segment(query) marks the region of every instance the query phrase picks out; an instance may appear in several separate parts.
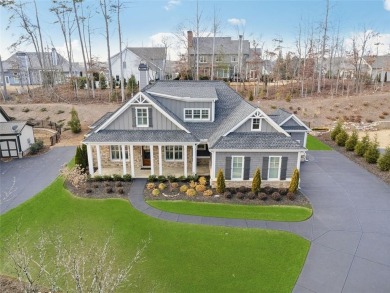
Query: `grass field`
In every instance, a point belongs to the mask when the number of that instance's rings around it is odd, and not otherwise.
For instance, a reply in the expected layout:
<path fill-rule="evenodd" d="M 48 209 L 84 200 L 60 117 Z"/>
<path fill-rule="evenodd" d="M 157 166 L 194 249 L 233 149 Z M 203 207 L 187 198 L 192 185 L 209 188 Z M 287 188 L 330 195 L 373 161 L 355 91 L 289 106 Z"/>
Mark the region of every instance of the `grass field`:
<path fill-rule="evenodd" d="M 309 150 L 331 150 L 333 149 L 316 138 L 310 135 L 308 135 L 307 138 L 307 143 L 306 148 Z"/>
<path fill-rule="evenodd" d="M 17 225 L 22 236 L 27 231 L 26 247 L 32 252 L 35 243 L 42 230 L 54 232 L 63 237 L 66 242 L 71 243 L 78 235 L 77 231 L 81 229 L 84 233 L 85 242 L 91 245 L 103 245 L 104 240 L 112 233 L 114 253 L 112 259 L 116 267 L 124 266 L 132 257 L 141 241 L 150 238 L 150 243 L 144 253 L 144 261 L 135 266 L 132 280 L 120 292 L 280 292 L 291 292 L 302 268 L 310 245 L 307 240 L 288 232 L 251 229 L 244 229 L 206 226 L 169 222 L 152 218 L 137 211 L 126 200 L 114 199 L 97 200 L 76 198 L 63 188 L 63 179 L 59 178 L 35 197 L 0 217 L 1 228 L 0 233 L 0 270 L 2 274 L 13 275 L 12 265 L 4 251 L 5 246 L 13 248 L 16 244 L 13 238 Z M 136 286 L 129 286 L 132 281 Z M 42 280 L 43 285 L 49 285 Z"/>
<path fill-rule="evenodd" d="M 302 221 L 307 219 L 312 215 L 312 210 L 304 207 L 286 206 L 269 206 L 247 205 L 224 204 L 212 203 L 205 203 L 182 201 L 166 201 L 151 200 L 146 202 L 153 207 L 161 210 L 180 214 L 226 218 L 261 220 L 272 221 Z"/>

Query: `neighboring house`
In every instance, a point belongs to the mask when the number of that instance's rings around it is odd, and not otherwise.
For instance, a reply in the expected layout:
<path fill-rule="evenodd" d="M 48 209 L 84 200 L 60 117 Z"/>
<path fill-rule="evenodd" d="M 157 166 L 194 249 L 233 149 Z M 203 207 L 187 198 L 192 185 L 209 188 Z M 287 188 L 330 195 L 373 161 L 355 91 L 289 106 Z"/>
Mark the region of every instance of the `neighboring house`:
<path fill-rule="evenodd" d="M 136 78 L 138 82 L 140 80 L 138 68 L 141 63 L 148 65 L 147 77 L 148 75 L 148 81 L 161 80 L 165 79 L 166 53 L 166 49 L 163 47 L 126 47 L 122 52 L 122 64 L 124 77 L 127 81 L 133 74 Z M 112 74 L 115 79 L 119 82 L 121 74 L 120 53 L 118 53 L 111 57 Z"/>
<path fill-rule="evenodd" d="M 287 186 L 295 168 L 300 168 L 301 156 L 306 150 L 283 129 L 261 110 L 244 100 L 241 96 L 222 81 L 159 81 L 146 87 L 116 111 L 105 115 L 91 126 L 91 130 L 83 142 L 87 147 L 90 174 L 130 174 L 134 177 L 147 177 L 151 175 L 165 175 L 188 176 L 189 174 L 210 175 L 212 184 L 215 184 L 217 172 L 222 168 L 228 185 L 249 185 L 257 167 L 261 169 L 263 184 Z"/>
<path fill-rule="evenodd" d="M 250 41 L 242 39 L 242 35 L 238 40 L 232 40 L 231 37 L 215 37 L 214 62 L 214 77 L 217 79 L 231 79 L 238 75 L 241 67 L 241 72 L 245 72 L 246 64 L 246 60 L 250 54 Z M 189 30 L 187 34 L 188 46 L 189 65 L 193 72 L 196 72 L 196 62 L 197 50 L 199 54 L 199 77 L 210 77 L 211 73 L 213 52 L 213 37 L 193 37 L 193 32 Z M 197 49 L 197 44 L 199 44 L 199 48 Z"/>
<path fill-rule="evenodd" d="M 390 82 L 390 55 L 387 55 L 383 56 L 376 56 L 364 57 L 368 64 L 370 64 L 371 70 L 371 74 L 372 80 L 376 80 L 380 82 Z"/>
<path fill-rule="evenodd" d="M 269 117 L 273 120 L 284 130 L 290 135 L 292 139 L 296 140 L 302 147 L 306 148 L 307 138 L 307 134 L 312 130 L 295 115 L 283 109 L 279 109 L 269 115 Z"/>
<path fill-rule="evenodd" d="M 3 66 L 5 81 L 7 85 L 21 86 L 34 85 L 42 85 L 45 81 L 51 84 L 59 84 L 65 82 L 67 77 L 71 76 L 69 69 L 69 62 L 63 57 L 53 48 L 51 52 L 46 52 L 38 55 L 36 52 L 19 52 L 15 53 L 3 62 Z M 73 76 L 77 76 L 81 75 L 80 71 L 78 66 L 74 66 L 72 70 L 73 72 Z M 46 70 L 43 70 L 39 61 L 39 57 L 43 63 L 43 57 L 46 65 Z M 0 78 L 0 84 L 2 84 L 2 78 Z"/>
<path fill-rule="evenodd" d="M 355 61 L 349 57 L 333 57 L 330 63 L 329 59 L 325 64 L 325 70 L 324 74 L 330 74 L 335 77 L 339 77 L 345 79 L 354 79 L 356 76 L 356 72 L 355 63 L 361 60 Z M 361 72 L 364 74 L 371 74 L 371 68 L 363 57 L 361 67 Z"/>
<path fill-rule="evenodd" d="M 33 128 L 32 124 L 31 124 L 26 121 L 19 121 L 11 120 L 11 117 L 8 116 L 2 107 L 0 107 L 0 157 L 3 158 L 12 157 L 16 157 L 20 158 L 29 152 L 30 145 L 35 142 L 34 139 Z"/>

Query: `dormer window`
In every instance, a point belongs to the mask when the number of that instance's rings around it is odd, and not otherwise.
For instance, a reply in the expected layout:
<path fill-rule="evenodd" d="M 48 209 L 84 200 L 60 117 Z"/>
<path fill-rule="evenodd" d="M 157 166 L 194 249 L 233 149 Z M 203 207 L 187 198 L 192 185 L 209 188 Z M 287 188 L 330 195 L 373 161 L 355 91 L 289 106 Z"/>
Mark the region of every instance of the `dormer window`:
<path fill-rule="evenodd" d="M 252 118 L 252 126 L 251 130 L 254 131 L 261 131 L 261 119 L 259 118 Z"/>
<path fill-rule="evenodd" d="M 202 63 L 206 63 L 207 61 L 206 56 L 202 55 L 200 55 L 199 58 L 199 62 Z"/>
<path fill-rule="evenodd" d="M 210 109 L 206 108 L 185 108 L 184 111 L 184 120 L 187 121 L 210 120 Z"/>
<path fill-rule="evenodd" d="M 148 112 L 148 108 L 144 107 L 142 108 L 136 108 L 136 126 L 139 127 L 148 127 L 149 125 L 148 120 L 149 122 Z"/>

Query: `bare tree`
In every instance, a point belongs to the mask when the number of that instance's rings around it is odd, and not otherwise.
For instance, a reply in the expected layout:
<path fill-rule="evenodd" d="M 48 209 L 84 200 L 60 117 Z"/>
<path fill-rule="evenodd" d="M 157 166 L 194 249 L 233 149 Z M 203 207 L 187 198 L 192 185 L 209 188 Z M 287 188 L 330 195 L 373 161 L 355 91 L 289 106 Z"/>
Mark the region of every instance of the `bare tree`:
<path fill-rule="evenodd" d="M 317 87 L 317 93 L 321 93 L 322 72 L 323 68 L 323 64 L 325 53 L 327 41 L 328 24 L 329 8 L 329 0 L 326 0 L 326 12 L 324 21 L 323 26 L 323 33 L 321 47 L 321 54 L 319 62 L 318 74 Z"/>
<path fill-rule="evenodd" d="M 210 79 L 213 80 L 214 78 L 214 71 L 215 53 L 215 41 L 217 33 L 219 33 L 219 30 L 221 25 L 220 21 L 217 17 L 216 15 L 215 6 L 214 7 L 213 20 L 213 24 L 212 29 L 213 27 L 213 36 L 212 53 L 211 70 L 211 74 Z"/>
<path fill-rule="evenodd" d="M 3 89 L 2 93 L 3 99 L 5 102 L 8 98 L 7 88 L 6 85 L 6 81 L 4 73 L 3 65 L 1 57 L 1 54 L 0 57 L 0 72 L 2 77 Z"/>

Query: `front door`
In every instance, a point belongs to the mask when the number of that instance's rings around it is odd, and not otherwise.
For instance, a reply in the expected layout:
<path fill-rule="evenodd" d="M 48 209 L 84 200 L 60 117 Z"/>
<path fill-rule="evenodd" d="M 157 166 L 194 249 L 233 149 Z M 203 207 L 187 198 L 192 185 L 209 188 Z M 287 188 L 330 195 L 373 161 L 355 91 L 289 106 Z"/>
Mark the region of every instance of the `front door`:
<path fill-rule="evenodd" d="M 150 147 L 148 146 L 142 146 L 142 161 L 143 167 L 150 167 L 151 165 L 150 158 L 151 160 L 150 155 Z"/>

